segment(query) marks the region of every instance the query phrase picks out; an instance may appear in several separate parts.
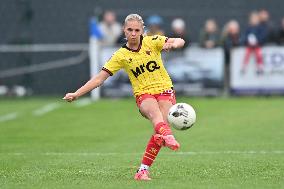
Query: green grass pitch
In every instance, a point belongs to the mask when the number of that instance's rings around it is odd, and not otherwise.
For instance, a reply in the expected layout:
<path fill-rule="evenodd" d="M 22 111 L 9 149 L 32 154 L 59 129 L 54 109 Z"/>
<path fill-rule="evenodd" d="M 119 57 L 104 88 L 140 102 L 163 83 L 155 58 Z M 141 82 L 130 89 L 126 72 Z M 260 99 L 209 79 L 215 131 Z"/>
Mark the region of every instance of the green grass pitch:
<path fill-rule="evenodd" d="M 141 157 L 152 131 L 150 123 L 139 115 L 133 98 L 120 100 L 106 99 L 83 106 L 78 106 L 81 104 L 63 102 L 60 98 L 22 99 L 0 99 L 0 188 L 89 188 L 142 189 L 153 188 L 157 189 L 222 188 L 284 188 L 284 99 L 280 97 L 266 98 L 257 98 L 248 97 L 244 98 L 178 98 L 178 102 L 188 102 L 197 110 L 197 122 L 192 128 L 186 131 L 173 131 L 181 145 L 179 152 L 174 152 L 168 149 L 162 149 L 151 169 L 152 182 L 138 182 L 133 180 L 134 173 L 140 164 Z"/>

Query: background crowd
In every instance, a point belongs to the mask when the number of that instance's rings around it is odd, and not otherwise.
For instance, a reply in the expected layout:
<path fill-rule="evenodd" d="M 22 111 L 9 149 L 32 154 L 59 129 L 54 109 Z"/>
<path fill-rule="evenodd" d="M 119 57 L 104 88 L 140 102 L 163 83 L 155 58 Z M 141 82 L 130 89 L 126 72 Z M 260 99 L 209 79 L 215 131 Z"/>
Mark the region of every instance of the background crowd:
<path fill-rule="evenodd" d="M 240 28 L 240 24 L 238 20 L 232 19 L 230 20 L 223 26 L 218 25 L 218 21 L 213 18 L 208 18 L 200 30 L 199 39 L 193 41 L 203 48 L 208 48 L 223 47 L 225 52 L 225 59 L 227 63 L 230 58 L 230 49 L 239 46 L 245 46 L 249 48 L 248 53 L 248 57 L 253 51 L 258 58 L 259 53 L 258 48 L 264 45 L 274 44 L 275 45 L 284 45 L 284 16 L 278 25 L 278 22 L 270 20 L 270 13 L 265 9 L 260 10 L 249 12 L 246 28 Z M 171 31 L 167 31 L 163 28 L 164 20 L 160 15 L 151 15 L 146 17 L 145 24 L 146 25 L 145 32 L 146 35 L 153 35 L 157 34 L 161 35 L 165 35 L 169 37 L 182 37 L 187 42 L 184 47 L 184 49 L 188 47 L 188 45 L 192 43 L 190 36 L 190 29 L 188 30 L 186 26 L 186 22 L 182 17 L 174 18 L 171 22 Z M 113 46 L 125 43 L 124 35 L 122 32 L 122 23 L 117 21 L 115 12 L 110 10 L 106 10 L 101 17 L 99 26 L 103 34 L 102 45 Z"/>

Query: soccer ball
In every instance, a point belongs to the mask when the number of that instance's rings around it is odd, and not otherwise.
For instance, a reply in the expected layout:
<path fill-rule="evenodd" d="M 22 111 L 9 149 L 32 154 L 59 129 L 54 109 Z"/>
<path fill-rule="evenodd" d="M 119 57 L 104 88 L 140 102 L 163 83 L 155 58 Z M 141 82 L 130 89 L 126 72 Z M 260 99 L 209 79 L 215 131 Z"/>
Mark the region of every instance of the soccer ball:
<path fill-rule="evenodd" d="M 188 129 L 192 127 L 196 120 L 196 115 L 195 111 L 191 105 L 184 103 L 177 103 L 170 108 L 168 115 L 168 121 L 172 127 L 173 126 L 175 129 L 180 130 L 184 130 Z"/>

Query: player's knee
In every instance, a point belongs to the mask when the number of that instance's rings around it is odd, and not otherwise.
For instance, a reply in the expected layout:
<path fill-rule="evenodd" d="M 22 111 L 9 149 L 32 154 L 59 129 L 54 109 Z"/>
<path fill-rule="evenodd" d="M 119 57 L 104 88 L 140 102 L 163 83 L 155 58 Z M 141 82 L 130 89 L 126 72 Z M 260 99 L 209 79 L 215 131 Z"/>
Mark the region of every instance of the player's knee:
<path fill-rule="evenodd" d="M 149 115 L 148 118 L 154 123 L 164 122 L 163 121 L 164 119 L 162 113 L 159 111 L 153 111 L 155 112 L 151 112 L 147 115 Z"/>

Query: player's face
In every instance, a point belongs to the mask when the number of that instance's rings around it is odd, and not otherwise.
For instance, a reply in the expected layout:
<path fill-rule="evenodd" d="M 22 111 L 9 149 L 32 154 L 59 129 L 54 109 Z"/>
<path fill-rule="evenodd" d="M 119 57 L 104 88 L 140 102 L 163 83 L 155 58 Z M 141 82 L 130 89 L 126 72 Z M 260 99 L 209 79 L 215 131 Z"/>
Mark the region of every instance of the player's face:
<path fill-rule="evenodd" d="M 137 21 L 133 20 L 134 21 L 129 21 L 125 23 L 124 30 L 125 35 L 127 39 L 128 43 L 135 44 L 139 43 L 140 39 L 140 37 L 143 33 L 143 27 L 141 23 Z"/>

